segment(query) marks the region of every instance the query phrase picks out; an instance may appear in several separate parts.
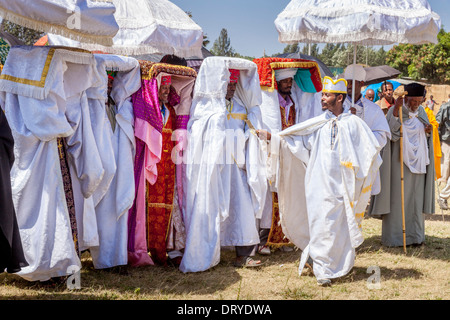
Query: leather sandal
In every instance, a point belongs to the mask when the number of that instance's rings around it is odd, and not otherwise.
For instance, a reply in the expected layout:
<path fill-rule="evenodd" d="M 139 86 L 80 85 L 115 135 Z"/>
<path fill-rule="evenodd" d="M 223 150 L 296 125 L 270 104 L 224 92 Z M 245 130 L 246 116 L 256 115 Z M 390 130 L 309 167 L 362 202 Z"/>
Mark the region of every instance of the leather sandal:
<path fill-rule="evenodd" d="M 234 266 L 237 267 L 260 267 L 263 263 L 259 260 L 255 260 L 250 257 L 237 257 L 234 263 Z"/>

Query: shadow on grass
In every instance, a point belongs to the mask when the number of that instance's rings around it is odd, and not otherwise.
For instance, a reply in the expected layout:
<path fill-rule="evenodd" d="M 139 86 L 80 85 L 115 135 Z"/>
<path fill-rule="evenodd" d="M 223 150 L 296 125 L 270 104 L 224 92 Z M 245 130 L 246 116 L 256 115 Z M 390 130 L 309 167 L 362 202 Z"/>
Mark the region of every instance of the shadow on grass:
<path fill-rule="evenodd" d="M 443 215 L 439 210 L 436 209 L 436 213 L 434 214 L 424 214 L 425 221 L 437 221 L 446 222 L 450 222 L 450 215 L 448 214 L 449 212 L 448 210 L 444 210 L 444 211 Z"/>
<path fill-rule="evenodd" d="M 440 260 L 448 262 L 450 261 L 450 238 L 443 238 L 432 236 L 425 235 L 425 244 L 418 246 L 406 246 L 406 256 L 410 257 L 414 257 L 427 260 L 432 259 Z M 397 255 L 405 255 L 402 247 L 388 247 L 381 244 L 381 235 L 376 235 L 365 239 L 361 246 L 356 249 L 356 254 L 370 253 L 368 254 L 375 253 L 384 252 Z"/>
<path fill-rule="evenodd" d="M 394 268 L 380 267 L 379 270 L 380 280 L 383 281 L 393 280 L 412 279 L 418 280 L 422 278 L 424 274 L 416 269 L 412 268 Z M 367 281 L 369 277 L 375 273 L 368 273 L 367 268 L 359 267 L 354 267 L 349 274 L 343 277 L 332 280 L 336 284 L 350 283 L 360 281 Z"/>
<path fill-rule="evenodd" d="M 125 299 L 129 300 L 146 299 L 157 299 L 164 300 L 185 298 L 191 295 L 199 294 L 204 295 L 215 295 L 219 292 L 234 285 L 238 286 L 243 278 L 233 264 L 235 251 L 222 253 L 221 261 L 217 266 L 202 272 L 184 274 L 178 269 L 172 266 L 160 266 L 126 267 L 100 270 L 94 268 L 90 256 L 86 252 L 82 257 L 82 266 L 80 279 L 81 289 L 75 290 L 69 290 L 67 286 L 68 277 L 54 278 L 48 281 L 42 282 L 38 281 L 30 282 L 17 275 L 4 273 L 0 275 L 0 285 L 6 286 L 20 290 L 21 294 L 0 297 L 0 299 L 21 300 L 70 300 L 74 299 L 83 300 L 106 300 Z M 260 268 L 253 272 L 261 272 Z M 236 290 L 236 297 L 240 293 Z"/>

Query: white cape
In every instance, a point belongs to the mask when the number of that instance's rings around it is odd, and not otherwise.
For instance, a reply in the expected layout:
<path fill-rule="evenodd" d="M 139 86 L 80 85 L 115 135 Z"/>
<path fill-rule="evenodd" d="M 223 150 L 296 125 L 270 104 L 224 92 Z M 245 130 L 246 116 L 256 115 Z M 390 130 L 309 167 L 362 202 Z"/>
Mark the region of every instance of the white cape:
<path fill-rule="evenodd" d="M 363 104 L 363 108 L 357 103 L 353 104 L 356 110 L 356 115 L 362 119 L 368 125 L 378 142 L 382 149 L 391 138 L 391 132 L 388 123 L 384 114 L 382 110 L 378 105 L 367 99 L 362 96 L 358 102 Z M 377 173 L 377 176 L 373 186 L 371 194 L 374 195 L 378 194 L 381 190 L 381 182 L 380 173 Z M 348 96 L 344 103 L 345 112 L 350 112 L 351 102 L 351 98 Z"/>
<path fill-rule="evenodd" d="M 380 148 L 377 141 L 365 123 L 353 115 L 344 113 L 337 117 L 328 111 L 321 115 L 287 129 L 272 137 L 271 157 L 280 164 L 276 173 L 280 211 L 280 218 L 283 231 L 287 238 L 303 251 L 299 271 L 301 271 L 309 255 L 314 260 L 314 274 L 318 279 L 344 276 L 352 268 L 355 257 L 355 250 L 363 241 L 361 225 L 366 207 L 370 197 L 370 191 L 381 161 L 379 154 Z M 335 142 L 331 146 L 331 132 L 334 124 L 338 128 Z"/>

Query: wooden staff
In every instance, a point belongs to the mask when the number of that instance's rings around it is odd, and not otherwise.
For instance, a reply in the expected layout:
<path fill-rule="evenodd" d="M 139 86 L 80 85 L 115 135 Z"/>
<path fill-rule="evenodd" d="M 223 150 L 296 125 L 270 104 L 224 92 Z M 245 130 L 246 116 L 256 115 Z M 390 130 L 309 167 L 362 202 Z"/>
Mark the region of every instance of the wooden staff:
<path fill-rule="evenodd" d="M 400 164 L 401 186 L 401 199 L 402 221 L 403 243 L 403 248 L 405 255 L 406 253 L 406 239 L 405 218 L 404 197 L 404 175 L 403 154 L 403 125 L 402 112 L 403 104 L 401 105 L 399 109 L 399 119 L 401 124 L 400 129 Z M 407 93 L 408 92 L 404 91 L 403 91 L 398 93 L 402 100 Z"/>

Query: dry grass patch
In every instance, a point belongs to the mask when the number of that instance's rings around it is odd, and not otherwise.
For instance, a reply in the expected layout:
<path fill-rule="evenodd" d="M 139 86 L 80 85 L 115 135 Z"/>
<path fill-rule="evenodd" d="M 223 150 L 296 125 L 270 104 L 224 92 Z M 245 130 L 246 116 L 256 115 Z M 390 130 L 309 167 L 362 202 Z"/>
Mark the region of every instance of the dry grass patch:
<path fill-rule="evenodd" d="M 81 290 L 68 290 L 65 281 L 45 283 L 27 281 L 14 274 L 0 274 L 0 299 L 85 300 L 275 300 L 400 300 L 408 299 L 433 300 L 448 300 L 450 296 L 450 211 L 441 212 L 437 206 L 437 213 L 433 216 L 426 216 L 426 244 L 421 247 L 408 247 L 406 256 L 401 248 L 388 248 L 381 245 L 381 220 L 369 218 L 363 222 L 365 241 L 357 250 L 357 256 L 353 270 L 346 276 L 333 282 L 330 288 L 319 288 L 313 275 L 298 275 L 298 268 L 301 251 L 286 252 L 276 251 L 269 256 L 260 258 L 266 263 L 260 268 L 235 268 L 232 263 L 235 255 L 233 250 L 222 250 L 222 261 L 215 267 L 204 272 L 185 274 L 172 267 L 151 266 L 138 268 L 128 268 L 128 274 L 94 269 L 88 252 L 82 255 Z M 372 266 L 379 268 L 380 288 L 374 288 L 368 279 L 375 274 L 367 270 Z"/>

